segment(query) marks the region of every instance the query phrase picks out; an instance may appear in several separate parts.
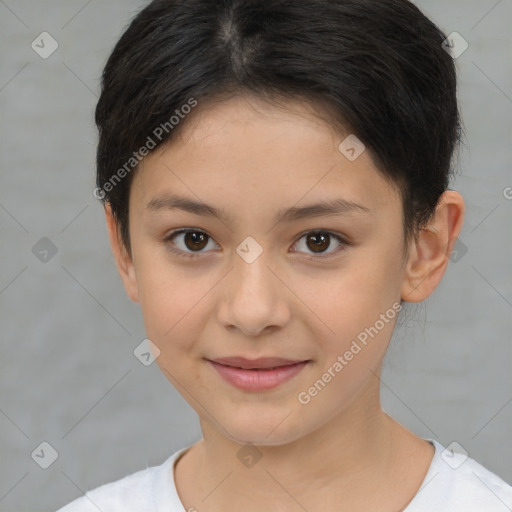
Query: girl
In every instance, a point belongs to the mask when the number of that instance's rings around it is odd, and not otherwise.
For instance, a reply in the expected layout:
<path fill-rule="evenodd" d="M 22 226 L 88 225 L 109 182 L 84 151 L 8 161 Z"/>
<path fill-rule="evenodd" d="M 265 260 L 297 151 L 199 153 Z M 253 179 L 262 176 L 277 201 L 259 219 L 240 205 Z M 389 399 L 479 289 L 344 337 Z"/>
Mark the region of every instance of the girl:
<path fill-rule="evenodd" d="M 152 359 L 199 415 L 203 439 L 171 455 L 161 466 L 151 467 L 95 489 L 62 508 L 61 512 L 96 511 L 256 511 L 503 512 L 512 510 L 512 487 L 476 462 L 431 439 L 420 438 L 383 412 L 380 403 L 381 364 L 404 303 L 425 301 L 440 283 L 463 223 L 464 203 L 460 194 L 448 188 L 452 157 L 460 138 L 455 66 L 444 42 L 447 37 L 410 2 L 371 0 L 155 0 L 137 15 L 116 46 L 105 67 L 96 117 L 99 133 L 96 196 L 103 200 L 112 249 L 129 298 L 140 303 Z"/>

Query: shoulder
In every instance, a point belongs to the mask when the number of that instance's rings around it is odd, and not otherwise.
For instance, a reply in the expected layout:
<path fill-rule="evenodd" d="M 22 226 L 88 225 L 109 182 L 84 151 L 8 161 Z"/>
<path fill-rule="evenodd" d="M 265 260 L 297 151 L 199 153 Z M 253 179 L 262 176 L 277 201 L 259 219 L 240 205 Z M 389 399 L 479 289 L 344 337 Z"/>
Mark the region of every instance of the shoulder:
<path fill-rule="evenodd" d="M 158 510 L 158 504 L 165 500 L 169 506 L 172 492 L 174 463 L 177 458 L 186 448 L 176 452 L 160 465 L 146 468 L 112 482 L 107 483 L 88 491 L 82 496 L 62 507 L 56 512 L 97 512 L 103 510 L 110 512 L 127 512 L 145 510 Z"/>
<path fill-rule="evenodd" d="M 102 485 L 92 490 L 87 491 L 85 495 L 81 496 L 57 511 L 58 512 L 97 512 L 98 509 L 112 512 L 136 510 L 150 510 L 154 503 L 152 492 L 153 483 L 160 466 L 154 466 L 134 473 L 116 481 Z"/>
<path fill-rule="evenodd" d="M 512 487 L 498 476 L 468 456 L 445 448 L 434 440 L 428 440 L 433 443 L 436 449 L 432 463 L 422 485 L 413 500 L 404 512 L 420 512 L 434 510 L 438 512 L 510 512 L 512 508 Z"/>

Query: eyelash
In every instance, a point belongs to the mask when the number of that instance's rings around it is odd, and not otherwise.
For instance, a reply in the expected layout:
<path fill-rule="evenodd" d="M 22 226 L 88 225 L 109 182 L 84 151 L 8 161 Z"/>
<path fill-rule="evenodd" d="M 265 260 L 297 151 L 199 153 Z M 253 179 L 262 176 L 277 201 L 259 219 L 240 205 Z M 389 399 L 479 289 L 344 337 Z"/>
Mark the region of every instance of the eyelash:
<path fill-rule="evenodd" d="M 192 232 L 204 234 L 211 240 L 214 240 L 207 233 L 199 229 L 188 228 L 186 229 L 180 229 L 172 232 L 167 236 L 164 239 L 168 250 L 174 253 L 187 258 L 196 258 L 201 256 L 203 252 L 190 253 L 177 249 L 173 246 L 172 241 L 177 235 L 184 233 Z M 327 234 L 335 239 L 341 244 L 339 248 L 325 256 L 303 256 L 309 260 L 320 260 L 329 258 L 334 256 L 345 250 L 346 246 L 351 245 L 339 235 L 330 231 L 318 229 L 316 230 L 312 230 L 302 233 L 295 244 L 299 242 L 303 237 L 309 234 Z"/>

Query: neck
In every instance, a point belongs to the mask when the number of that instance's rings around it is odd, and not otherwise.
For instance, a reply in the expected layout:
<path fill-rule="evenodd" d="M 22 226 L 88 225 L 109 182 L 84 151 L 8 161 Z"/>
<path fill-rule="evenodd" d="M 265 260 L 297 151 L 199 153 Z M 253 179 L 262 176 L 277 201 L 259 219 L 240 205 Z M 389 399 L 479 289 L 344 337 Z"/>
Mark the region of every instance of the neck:
<path fill-rule="evenodd" d="M 383 412 L 380 403 L 378 379 L 375 379 L 374 385 L 370 386 L 346 408 L 320 428 L 294 441 L 279 445 L 256 445 L 247 452 L 248 456 L 262 455 L 255 464 L 245 467 L 236 455 L 244 445 L 228 438 L 212 422 L 201 420 L 203 439 L 195 446 L 196 452 L 194 457 L 189 458 L 189 477 L 194 471 L 195 497 L 207 497 L 209 510 L 233 510 L 238 507 L 247 510 L 259 510 L 263 506 L 270 505 L 277 511 L 281 503 L 284 511 L 292 496 L 299 503 L 318 503 L 318 495 L 329 495 L 333 498 L 352 496 L 354 505 L 361 504 L 369 490 L 386 492 L 387 479 L 397 477 L 392 470 L 405 429 Z"/>

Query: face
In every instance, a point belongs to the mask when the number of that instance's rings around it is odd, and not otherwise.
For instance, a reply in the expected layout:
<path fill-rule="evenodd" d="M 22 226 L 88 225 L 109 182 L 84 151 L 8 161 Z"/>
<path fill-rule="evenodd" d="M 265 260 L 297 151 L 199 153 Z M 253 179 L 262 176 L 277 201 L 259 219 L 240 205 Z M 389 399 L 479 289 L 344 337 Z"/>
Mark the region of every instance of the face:
<path fill-rule="evenodd" d="M 340 134 L 313 114 L 312 107 L 298 102 L 281 109 L 255 99 L 237 98 L 195 111 L 178 139 L 146 158 L 134 178 L 130 192 L 129 218 L 132 253 L 127 288 L 132 299 L 140 302 L 147 334 L 160 353 L 156 362 L 169 380 L 204 420 L 210 422 L 226 436 L 238 442 L 270 445 L 292 442 L 326 425 L 362 396 L 379 393 L 374 382 L 397 318 L 404 275 L 403 260 L 402 206 L 397 192 L 378 172 L 366 150 L 352 162 L 337 148 L 349 134 Z M 275 370 L 239 370 L 211 362 L 226 357 L 281 358 L 288 361 L 259 366 L 284 366 Z M 306 207 L 338 202 L 338 211 Z M 191 207 L 191 201 L 208 205 Z"/>

